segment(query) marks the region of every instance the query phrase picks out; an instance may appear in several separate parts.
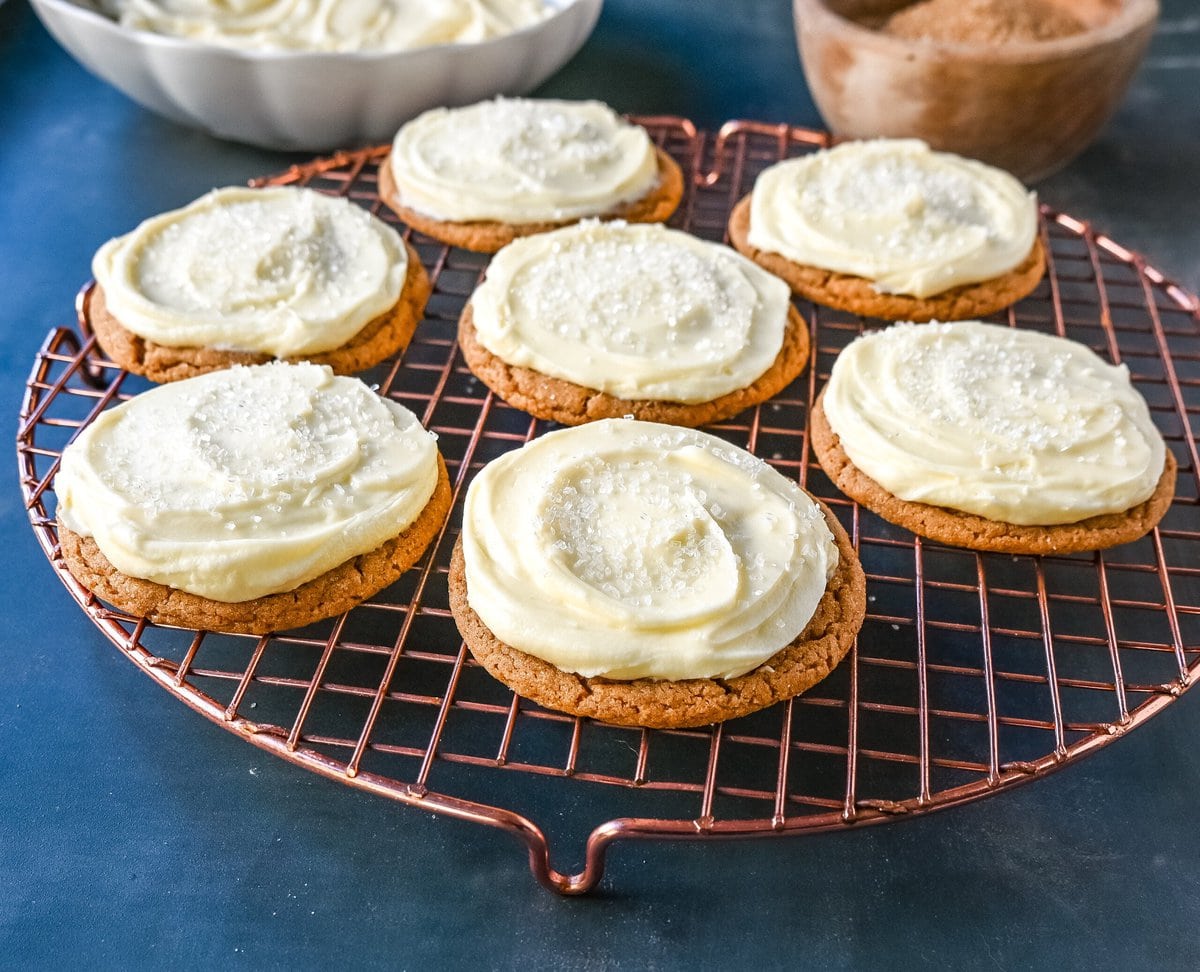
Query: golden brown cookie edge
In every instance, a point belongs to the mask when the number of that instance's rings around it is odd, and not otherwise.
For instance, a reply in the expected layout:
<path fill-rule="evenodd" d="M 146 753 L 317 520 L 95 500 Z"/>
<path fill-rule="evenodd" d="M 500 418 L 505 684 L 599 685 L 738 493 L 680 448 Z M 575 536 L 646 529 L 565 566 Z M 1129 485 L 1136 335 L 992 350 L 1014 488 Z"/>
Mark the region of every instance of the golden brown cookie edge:
<path fill-rule="evenodd" d="M 582 217 L 560 221 L 515 224 L 496 221 L 458 221 L 440 220 L 423 214 L 402 205 L 391 169 L 391 153 L 380 162 L 378 172 L 378 190 L 380 198 L 402 221 L 422 234 L 446 244 L 481 253 L 492 254 L 517 238 L 549 231 L 579 222 L 585 218 L 596 218 L 604 220 L 622 219 L 631 222 L 666 222 L 682 202 L 684 189 L 682 170 L 676 161 L 662 149 L 655 147 L 660 180 L 651 191 L 642 197 L 591 217 Z"/>
<path fill-rule="evenodd" d="M 131 615 L 156 623 L 198 629 L 259 635 L 299 627 L 343 613 L 391 584 L 420 559 L 447 519 L 453 497 L 444 461 L 438 454 L 438 484 L 419 516 L 402 532 L 368 553 L 358 555 L 292 590 L 240 602 L 222 602 L 125 574 L 113 566 L 92 538 L 78 535 L 57 519 L 57 527 L 62 560 L 74 578 L 98 598 Z"/>
<path fill-rule="evenodd" d="M 947 545 L 987 552 L 1036 555 L 1071 553 L 1104 549 L 1141 538 L 1160 522 L 1173 501 L 1177 470 L 1176 458 L 1168 448 L 1164 469 L 1153 494 L 1147 500 L 1121 513 L 1100 515 L 1071 524 L 1036 526 L 1011 524 L 952 509 L 903 500 L 895 496 L 852 463 L 823 410 L 824 389 L 813 406 L 810 421 L 812 447 L 823 470 L 844 494 L 888 521 L 918 535 Z"/>
<path fill-rule="evenodd" d="M 180 380 L 238 365 L 255 365 L 277 360 L 271 355 L 259 352 L 234 351 L 203 347 L 171 347 L 141 337 L 124 326 L 108 309 L 103 288 L 96 282 L 84 298 L 84 317 L 106 355 L 124 369 L 160 384 Z M 405 349 L 411 340 L 432 291 L 430 280 L 414 248 L 405 241 L 408 262 L 406 276 L 399 299 L 393 307 L 369 321 L 347 343 L 328 351 L 286 358 L 289 362 L 305 361 L 330 366 L 337 374 L 349 374 L 366 369 Z"/>
<path fill-rule="evenodd" d="M 745 715 L 800 694 L 827 677 L 848 652 L 866 617 L 866 581 L 862 566 L 846 532 L 829 509 L 818 500 L 839 550 L 839 564 L 808 625 L 798 638 L 751 672 L 731 679 L 694 679 L 675 681 L 644 679 L 622 682 L 574 675 L 502 642 L 491 632 L 468 603 L 461 536 L 454 547 L 448 580 L 451 612 L 467 647 L 488 672 L 517 693 L 545 707 L 618 725 L 652 728 L 683 728 L 704 725 Z"/>
<path fill-rule="evenodd" d="M 731 213 L 727 228 L 731 244 L 738 251 L 787 283 L 796 294 L 816 303 L 855 314 L 888 320 L 918 322 L 964 320 L 986 317 L 1019 301 L 1035 289 L 1045 273 L 1046 261 L 1044 247 L 1037 238 L 1030 252 L 1020 264 L 1004 275 L 976 283 L 960 285 L 927 298 L 878 292 L 871 281 L 865 278 L 794 262 L 780 255 L 753 247 L 748 240 L 752 193 L 739 201 Z"/>
<path fill-rule="evenodd" d="M 619 418 L 631 415 L 640 420 L 690 427 L 705 425 L 731 417 L 776 395 L 802 373 L 809 360 L 810 339 L 806 323 L 795 307 L 789 304 L 782 346 L 771 366 L 751 384 L 706 402 L 682 403 L 659 400 L 627 400 L 528 368 L 508 364 L 479 343 L 473 323 L 472 305 L 468 302 L 459 321 L 458 340 L 466 365 L 483 383 L 508 404 L 538 418 L 575 426 L 606 418 Z"/>

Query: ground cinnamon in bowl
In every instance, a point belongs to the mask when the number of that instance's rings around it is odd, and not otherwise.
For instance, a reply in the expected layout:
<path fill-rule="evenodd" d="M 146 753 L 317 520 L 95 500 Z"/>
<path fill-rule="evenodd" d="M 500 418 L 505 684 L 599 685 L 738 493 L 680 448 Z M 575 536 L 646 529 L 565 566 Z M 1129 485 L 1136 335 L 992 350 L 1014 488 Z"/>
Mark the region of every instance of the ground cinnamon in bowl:
<path fill-rule="evenodd" d="M 1159 12 L 1160 0 L 839 0 L 792 0 L 802 65 L 814 101 L 831 131 L 840 138 L 921 138 L 936 149 L 970 157 L 1007 170 L 1027 182 L 1046 177 L 1076 156 L 1095 138 L 1124 95 L 1149 44 Z"/>
<path fill-rule="evenodd" d="M 1070 12 L 1049 0 L 920 0 L 891 15 L 881 27 L 882 33 L 899 38 L 954 43 L 999 45 L 1017 42 L 1044 41 L 1082 33 L 1087 25 Z"/>

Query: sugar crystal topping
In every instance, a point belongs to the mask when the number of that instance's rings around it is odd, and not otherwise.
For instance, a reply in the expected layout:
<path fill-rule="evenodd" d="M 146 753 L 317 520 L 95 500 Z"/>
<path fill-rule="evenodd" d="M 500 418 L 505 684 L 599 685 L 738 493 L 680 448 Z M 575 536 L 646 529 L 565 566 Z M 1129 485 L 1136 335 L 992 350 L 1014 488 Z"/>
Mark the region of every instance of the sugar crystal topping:
<path fill-rule="evenodd" d="M 92 268 L 114 316 L 133 333 L 167 346 L 196 346 L 261 351 L 280 356 L 316 353 L 345 344 L 371 320 L 397 304 L 407 273 L 407 252 L 396 231 L 351 202 L 292 186 L 258 190 L 233 187 L 211 192 L 186 207 L 151 218 L 130 233 L 107 243 L 96 255 Z"/>
<path fill-rule="evenodd" d="M 781 348 L 788 310 L 787 287 L 729 249 L 660 226 L 588 222 L 511 243 L 493 261 L 486 280 L 471 299 L 473 321 L 480 343 L 505 361 L 629 399 L 656 398 L 678 401 L 704 401 L 749 385 L 773 363 Z"/>
<path fill-rule="evenodd" d="M 499 98 L 456 109 L 434 109 L 405 124 L 395 138 L 389 164 L 404 205 L 442 220 L 491 220 L 519 223 L 569 219 L 603 213 L 646 194 L 658 180 L 657 156 L 645 130 L 624 121 L 602 103 Z"/>
<path fill-rule="evenodd" d="M 926 254 L 951 253 L 957 233 L 984 241 L 998 233 L 990 220 L 983 196 L 986 189 L 964 171 L 935 169 L 919 163 L 920 156 L 882 154 L 865 157 L 861 165 L 832 172 L 828 178 L 798 181 L 798 207 L 811 214 L 814 221 L 851 229 L 860 220 L 872 247 L 882 248 L 899 259 L 911 259 Z"/>
<path fill-rule="evenodd" d="M 1084 346 L 1054 336 L 974 322 L 897 326 L 862 337 L 839 355 L 823 398 L 827 416 L 852 462 L 895 495 L 905 499 L 958 509 L 1001 521 L 1025 525 L 1070 523 L 1103 513 L 1123 511 L 1149 497 L 1162 471 L 1166 451 L 1145 402 L 1131 386 L 1126 367 L 1109 365 Z"/>
<path fill-rule="evenodd" d="M 733 551 L 722 531 L 723 508 L 715 502 L 705 506 L 707 496 L 690 475 L 643 459 L 607 461 L 599 458 L 581 460 L 569 481 L 558 480 L 546 496 L 540 528 L 570 571 L 585 584 L 631 606 L 666 609 L 697 593 L 719 596 L 723 580 L 736 570 Z"/>
<path fill-rule="evenodd" d="M 972 160 L 933 151 L 919 140 L 880 140 L 844 143 L 835 148 L 780 162 L 763 172 L 756 181 L 751 204 L 749 242 L 757 248 L 782 255 L 795 262 L 868 278 L 880 291 L 928 297 L 958 285 L 992 279 L 1011 271 L 1029 255 L 1037 235 L 1036 199 L 1011 175 Z"/>
<path fill-rule="evenodd" d="M 100 416 L 67 451 L 56 486 L 64 519 L 75 531 L 95 538 L 102 551 L 121 571 L 218 600 L 239 601 L 291 588 L 398 534 L 421 512 L 437 481 L 436 446 L 409 411 L 377 396 L 356 379 L 334 377 L 327 367 L 277 364 L 217 372 L 154 389 Z"/>
<path fill-rule="evenodd" d="M 763 462 L 703 432 L 627 420 L 609 420 L 549 434 L 491 464 L 472 482 L 465 507 L 463 540 L 470 603 L 491 630 L 506 642 L 572 672 L 616 678 L 730 677 L 755 667 L 796 637 L 811 617 L 838 557 L 821 511 L 806 494 Z"/>

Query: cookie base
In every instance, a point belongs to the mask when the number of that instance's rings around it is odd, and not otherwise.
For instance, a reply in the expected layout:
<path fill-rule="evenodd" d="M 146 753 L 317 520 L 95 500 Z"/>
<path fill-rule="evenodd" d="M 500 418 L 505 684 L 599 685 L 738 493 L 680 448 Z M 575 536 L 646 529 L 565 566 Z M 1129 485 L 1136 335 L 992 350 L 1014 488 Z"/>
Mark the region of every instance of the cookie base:
<path fill-rule="evenodd" d="M 122 573 L 114 567 L 92 539 L 73 532 L 59 519 L 57 525 L 60 548 L 66 567 L 76 579 L 100 599 L 129 614 L 157 623 L 188 628 L 260 635 L 298 627 L 345 612 L 393 582 L 418 561 L 442 528 L 450 509 L 452 495 L 445 463 L 439 454 L 437 486 L 421 513 L 404 531 L 372 551 L 358 555 L 294 589 L 241 602 L 222 602 Z"/>
<path fill-rule="evenodd" d="M 1164 469 L 1153 494 L 1147 500 L 1121 513 L 1099 515 L 1071 524 L 1036 526 L 1010 524 L 947 508 L 903 500 L 891 493 L 852 463 L 823 411 L 823 390 L 813 408 L 810 424 L 812 446 L 820 465 L 843 493 L 886 520 L 923 537 L 948 545 L 986 552 L 1039 555 L 1099 550 L 1136 540 L 1147 534 L 1162 518 L 1173 502 L 1178 463 L 1168 448 Z"/>
<path fill-rule="evenodd" d="M 139 336 L 124 326 L 109 310 L 103 289 L 97 283 L 85 299 L 84 313 L 97 341 L 109 358 L 126 370 L 158 383 L 180 380 L 238 365 L 254 365 L 276 360 L 274 356 L 264 352 L 222 350 L 204 347 L 171 347 Z M 290 357 L 284 360 L 309 362 L 330 366 L 337 374 L 352 374 L 372 366 L 406 348 L 423 314 L 432 286 L 415 250 L 407 243 L 408 267 L 400 298 L 392 308 L 368 322 L 345 344 L 327 351 Z"/>
<path fill-rule="evenodd" d="M 960 285 L 926 298 L 879 292 L 871 280 L 861 277 L 794 262 L 781 255 L 756 248 L 749 243 L 751 196 L 747 195 L 733 209 L 727 227 L 730 240 L 735 249 L 787 283 L 795 293 L 813 302 L 859 315 L 894 321 L 918 322 L 967 320 L 985 317 L 1014 304 L 1034 290 L 1044 275 L 1046 263 L 1042 241 L 1036 240 L 1030 252 L 1018 266 L 1004 275 L 976 283 Z"/>
<path fill-rule="evenodd" d="M 866 616 L 866 581 L 861 565 L 847 534 L 827 507 L 821 506 L 839 549 L 839 564 L 813 616 L 800 636 L 757 668 L 732 679 L 692 679 L 676 681 L 645 679 L 618 681 L 574 675 L 498 640 L 469 605 L 461 537 L 455 546 L 449 573 L 450 608 L 465 644 L 484 668 L 515 692 L 547 708 L 623 726 L 682 729 L 740 717 L 802 693 L 829 675 L 849 650 Z"/>
<path fill-rule="evenodd" d="M 641 420 L 691 427 L 696 427 L 728 418 L 770 398 L 782 390 L 804 370 L 809 358 L 810 340 L 806 324 L 797 310 L 790 305 L 781 349 L 771 366 L 750 385 L 705 402 L 683 403 L 660 400 L 627 400 L 528 368 L 508 364 L 479 343 L 473 323 L 472 307 L 468 303 L 459 321 L 458 340 L 466 364 L 481 381 L 507 403 L 537 418 L 551 420 L 568 425 L 578 425 L 605 418 L 618 418 L 630 415 Z"/>
<path fill-rule="evenodd" d="M 441 242 L 479 253 L 494 253 L 517 238 L 536 234 L 579 222 L 583 217 L 559 221 L 520 223 L 481 220 L 477 221 L 457 221 L 441 220 L 418 212 L 403 205 L 391 169 L 390 153 L 379 165 L 378 192 L 382 201 L 408 225 L 422 233 Z M 601 219 L 621 219 L 631 222 L 664 222 L 676 211 L 683 197 L 683 175 L 679 166 L 664 150 L 656 148 L 659 181 L 645 196 L 595 216 Z"/>

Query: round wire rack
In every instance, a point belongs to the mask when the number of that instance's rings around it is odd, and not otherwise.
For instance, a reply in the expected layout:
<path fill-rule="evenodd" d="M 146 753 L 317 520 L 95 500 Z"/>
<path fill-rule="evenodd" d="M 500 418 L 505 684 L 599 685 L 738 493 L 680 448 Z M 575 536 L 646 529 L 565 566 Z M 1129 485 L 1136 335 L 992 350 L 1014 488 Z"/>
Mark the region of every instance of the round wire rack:
<path fill-rule="evenodd" d="M 1200 302 L 1086 222 L 1042 208 L 1049 273 L 1034 294 L 992 320 L 1067 336 L 1128 367 L 1181 467 L 1175 501 L 1161 525 L 1142 540 L 1103 552 L 1047 557 L 980 554 L 923 541 L 848 501 L 830 483 L 809 452 L 806 413 L 840 348 L 876 322 L 801 302 L 812 336 L 813 364 L 784 394 L 710 430 L 762 457 L 830 504 L 850 532 L 868 575 L 868 617 L 853 652 L 831 676 L 802 697 L 736 721 L 689 731 L 630 730 L 542 710 L 491 679 L 465 649 L 448 610 L 446 576 L 465 485 L 482 465 L 549 428 L 493 397 L 465 368 L 455 344 L 456 321 L 488 260 L 406 231 L 435 283 L 425 320 L 404 355 L 361 375 L 384 395 L 409 406 L 438 437 L 455 488 L 456 508 L 426 557 L 397 583 L 343 616 L 293 631 L 258 638 L 160 627 L 102 605 L 66 571 L 58 552 L 53 481 L 62 447 L 99 412 L 147 387 L 100 355 L 88 328 L 88 288 L 77 300 L 78 327 L 51 331 L 33 363 L 19 421 L 18 458 L 21 485 L 35 534 L 66 588 L 106 636 L 159 685 L 205 716 L 267 751 L 332 779 L 417 807 L 500 828 L 525 843 L 534 877 L 553 891 L 578 894 L 596 887 L 611 843 L 628 838 L 706 838 L 855 829 L 970 801 L 1037 778 L 1109 743 L 1157 713 L 1190 687 L 1200 665 L 1200 539 L 1196 421 L 1200 410 Z M 638 118 L 692 177 L 674 224 L 704 238 L 722 241 L 727 214 L 766 164 L 828 144 L 827 134 L 799 128 L 732 121 L 713 136 L 675 118 Z M 376 194 L 382 148 L 337 154 L 258 182 L 307 186 L 350 198 L 390 221 Z M 551 865 L 550 841 L 584 843 L 581 869 L 561 871 Z"/>

